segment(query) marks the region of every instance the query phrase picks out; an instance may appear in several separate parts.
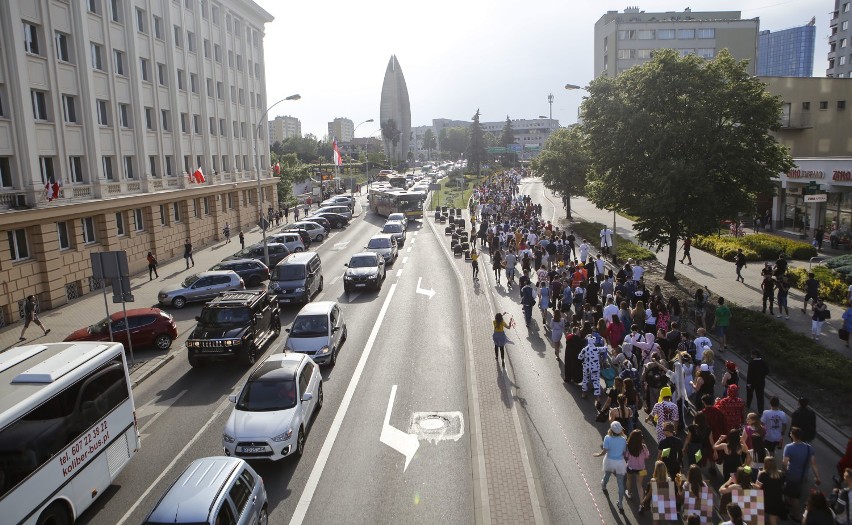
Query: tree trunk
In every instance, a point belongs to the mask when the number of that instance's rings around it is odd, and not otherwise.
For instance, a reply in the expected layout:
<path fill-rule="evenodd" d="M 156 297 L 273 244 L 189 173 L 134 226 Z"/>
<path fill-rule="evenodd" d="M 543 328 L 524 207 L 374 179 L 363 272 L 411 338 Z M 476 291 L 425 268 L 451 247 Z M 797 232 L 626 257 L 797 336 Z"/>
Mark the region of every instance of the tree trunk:
<path fill-rule="evenodd" d="M 572 218 L 571 208 L 570 195 L 567 195 L 563 197 L 563 198 L 565 209 L 566 207 L 567 214 L 566 218 L 570 220 L 574 219 Z"/>
<path fill-rule="evenodd" d="M 667 281 L 676 281 L 677 279 L 675 275 L 675 268 L 677 260 L 677 253 L 678 235 L 676 231 L 670 234 L 669 250 L 665 272 L 664 279 Z"/>

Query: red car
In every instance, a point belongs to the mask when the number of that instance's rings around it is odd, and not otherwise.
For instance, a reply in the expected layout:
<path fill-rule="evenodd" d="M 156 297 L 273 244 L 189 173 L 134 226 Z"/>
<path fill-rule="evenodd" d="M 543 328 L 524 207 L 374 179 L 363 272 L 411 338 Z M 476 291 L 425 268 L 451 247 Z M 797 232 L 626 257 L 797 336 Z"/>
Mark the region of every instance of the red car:
<path fill-rule="evenodd" d="M 173 316 L 156 308 L 129 309 L 127 313 L 131 337 L 134 348 L 141 347 L 154 347 L 160 350 L 167 350 L 177 335 L 177 328 Z M 77 330 L 65 338 L 65 342 L 74 341 L 110 341 L 110 333 L 106 318 L 96 324 Z M 122 343 L 127 347 L 127 333 L 124 312 L 117 312 L 110 316 L 114 341 Z"/>

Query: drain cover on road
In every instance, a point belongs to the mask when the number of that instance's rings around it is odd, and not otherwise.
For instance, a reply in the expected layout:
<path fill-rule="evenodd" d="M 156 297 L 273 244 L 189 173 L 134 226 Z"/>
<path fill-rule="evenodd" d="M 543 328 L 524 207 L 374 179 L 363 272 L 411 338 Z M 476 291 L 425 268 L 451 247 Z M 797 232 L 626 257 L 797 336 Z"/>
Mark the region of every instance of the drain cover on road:
<path fill-rule="evenodd" d="M 458 441 L 463 436 L 464 430 L 464 424 L 462 412 L 416 412 L 412 414 L 409 429 L 409 433 L 417 435 L 418 439 L 426 440 L 433 443 L 446 440 Z"/>

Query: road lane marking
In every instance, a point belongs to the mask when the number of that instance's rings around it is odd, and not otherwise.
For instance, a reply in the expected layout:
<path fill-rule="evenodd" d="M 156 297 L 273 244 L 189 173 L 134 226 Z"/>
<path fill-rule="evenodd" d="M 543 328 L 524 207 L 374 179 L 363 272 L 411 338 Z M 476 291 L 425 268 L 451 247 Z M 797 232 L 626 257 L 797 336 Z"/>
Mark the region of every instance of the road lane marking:
<path fill-rule="evenodd" d="M 386 314 L 397 286 L 394 282 L 383 304 L 351 379 L 316 461 L 305 486 L 290 522 L 291 525 L 298 525 L 303 523 L 322 474 L 329 458 L 330 454 L 347 412 L 375 342 L 378 332 Z"/>
<path fill-rule="evenodd" d="M 426 295 L 428 296 L 430 300 L 434 296 L 436 292 L 431 288 L 429 289 L 421 288 L 420 283 L 421 285 L 422 277 L 418 277 L 418 280 L 416 289 L 416 293 Z"/>
<path fill-rule="evenodd" d="M 408 247 L 410 248 L 407 248 L 407 253 L 411 253 L 412 249 L 412 247 Z"/>
<path fill-rule="evenodd" d="M 419 441 L 417 435 L 402 431 L 390 425 L 390 419 L 398 385 L 392 385 L 388 404 L 380 437 L 380 441 L 399 452 L 405 456 L 405 462 L 403 471 L 405 471 L 419 448 Z"/>
<path fill-rule="evenodd" d="M 402 275 L 403 269 L 401 268 L 397 270 L 397 277 L 400 277 Z"/>
<path fill-rule="evenodd" d="M 168 401 L 170 404 L 166 406 L 162 405 L 154 405 L 149 403 L 144 406 L 144 409 L 153 408 L 157 408 L 150 420 L 145 423 L 138 431 L 140 435 L 144 434 L 146 429 L 162 415 L 167 410 L 173 407 L 175 402 L 188 392 L 188 389 L 181 391 L 176 397 L 163 401 Z M 148 414 L 143 414 L 138 417 L 144 417 Z M 141 408 L 138 412 L 144 412 Z"/>
<path fill-rule="evenodd" d="M 339 274 L 338 276 L 331 280 L 329 284 L 332 285 L 336 284 L 341 278 L 341 277 Z"/>
<path fill-rule="evenodd" d="M 408 258 L 408 256 L 404 257 L 404 258 L 402 262 L 404 265 L 407 262 Z"/>

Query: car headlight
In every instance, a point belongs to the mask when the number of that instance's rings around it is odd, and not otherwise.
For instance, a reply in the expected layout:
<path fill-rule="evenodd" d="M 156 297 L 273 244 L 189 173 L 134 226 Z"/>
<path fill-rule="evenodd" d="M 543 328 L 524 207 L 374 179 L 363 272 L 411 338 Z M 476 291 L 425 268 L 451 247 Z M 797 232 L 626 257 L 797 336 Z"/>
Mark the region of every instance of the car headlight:
<path fill-rule="evenodd" d="M 321 348 L 318 353 L 321 354 L 325 354 L 329 352 L 330 348 L 328 345 L 326 345 Z"/>
<path fill-rule="evenodd" d="M 233 443 L 235 442 L 235 438 L 227 434 L 223 433 L 223 440 L 228 443 Z"/>
<path fill-rule="evenodd" d="M 305 288 L 303 287 L 298 287 L 294 290 L 296 294 L 297 293 L 300 293 L 305 291 Z"/>
<path fill-rule="evenodd" d="M 277 442 L 281 442 L 286 441 L 290 439 L 293 433 L 292 427 L 291 429 L 286 430 L 286 432 L 273 437 L 272 438 L 273 441 Z"/>
<path fill-rule="evenodd" d="M 161 299 L 165 299 L 169 296 L 167 295 L 169 294 L 162 293 L 158 294 L 158 298 Z"/>
<path fill-rule="evenodd" d="M 369 279 L 374 280 L 378 279 L 378 273 L 376 273 L 369 276 Z"/>
<path fill-rule="evenodd" d="M 277 291 L 280 289 L 279 285 L 276 281 L 272 281 L 269 287 L 272 290 Z"/>
<path fill-rule="evenodd" d="M 187 341 L 186 346 L 189 347 L 195 347 L 199 344 L 195 341 Z"/>

